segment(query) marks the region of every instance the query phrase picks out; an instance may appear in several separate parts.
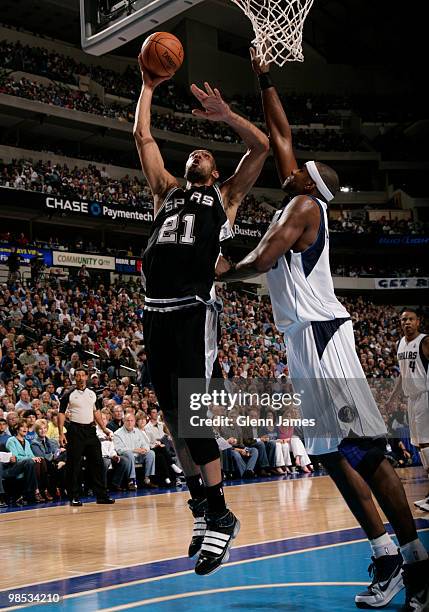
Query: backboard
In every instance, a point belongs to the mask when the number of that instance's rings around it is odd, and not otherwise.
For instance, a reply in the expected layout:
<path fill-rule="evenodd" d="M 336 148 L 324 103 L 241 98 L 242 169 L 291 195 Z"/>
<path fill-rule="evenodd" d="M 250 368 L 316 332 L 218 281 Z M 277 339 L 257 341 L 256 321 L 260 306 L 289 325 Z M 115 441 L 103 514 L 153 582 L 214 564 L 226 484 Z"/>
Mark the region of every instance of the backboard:
<path fill-rule="evenodd" d="M 98 56 L 111 51 L 133 39 L 144 34 L 149 31 L 155 29 L 167 20 L 199 3 L 204 0 L 80 0 L 81 40 L 83 50 L 90 54 Z"/>

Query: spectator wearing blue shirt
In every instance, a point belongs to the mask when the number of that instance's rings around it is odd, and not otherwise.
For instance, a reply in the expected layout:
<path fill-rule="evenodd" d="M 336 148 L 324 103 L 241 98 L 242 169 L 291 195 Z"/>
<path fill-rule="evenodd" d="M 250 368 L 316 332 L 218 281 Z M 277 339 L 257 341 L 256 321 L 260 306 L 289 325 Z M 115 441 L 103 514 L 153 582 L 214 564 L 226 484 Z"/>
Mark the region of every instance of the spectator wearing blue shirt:
<path fill-rule="evenodd" d="M 47 471 L 46 464 L 43 458 L 35 456 L 32 450 L 29 441 L 25 439 L 28 432 L 27 424 L 25 419 L 20 419 L 18 422 L 15 435 L 9 438 L 6 443 L 6 449 L 15 457 L 18 464 L 23 461 L 30 460 L 34 462 L 35 466 L 37 483 L 37 487 L 34 495 L 37 502 L 43 502 L 47 499 L 41 495 L 40 490 L 41 488 L 47 494 Z"/>

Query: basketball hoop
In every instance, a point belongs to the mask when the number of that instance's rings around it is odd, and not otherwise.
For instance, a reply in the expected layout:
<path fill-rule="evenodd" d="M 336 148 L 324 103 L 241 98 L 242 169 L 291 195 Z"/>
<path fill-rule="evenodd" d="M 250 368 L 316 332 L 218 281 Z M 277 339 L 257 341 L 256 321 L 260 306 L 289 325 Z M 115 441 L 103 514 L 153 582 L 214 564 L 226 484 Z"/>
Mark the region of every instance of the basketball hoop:
<path fill-rule="evenodd" d="M 288 61 L 303 61 L 302 44 L 303 25 L 314 0 L 232 0 L 245 14 L 251 21 L 255 36 L 251 43 L 255 46 L 257 59 L 266 64 L 274 62 L 281 67 Z"/>

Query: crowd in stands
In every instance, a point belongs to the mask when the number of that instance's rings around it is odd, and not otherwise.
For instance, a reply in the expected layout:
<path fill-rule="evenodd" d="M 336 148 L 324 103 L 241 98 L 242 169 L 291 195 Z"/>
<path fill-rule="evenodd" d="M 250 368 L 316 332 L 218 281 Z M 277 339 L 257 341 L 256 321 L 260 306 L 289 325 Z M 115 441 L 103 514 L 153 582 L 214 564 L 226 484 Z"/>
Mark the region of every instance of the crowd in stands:
<path fill-rule="evenodd" d="M 134 100 L 138 97 L 141 85 L 141 78 L 138 66 L 128 66 L 121 72 L 76 61 L 72 57 L 52 51 L 42 47 L 25 45 L 21 43 L 4 40 L 0 42 L 0 65 L 8 71 L 20 71 L 43 76 L 62 83 L 77 85 L 79 75 L 87 76 L 103 86 L 108 93 Z M 374 122 L 405 121 L 418 115 L 423 108 L 416 108 L 416 103 L 411 105 L 399 96 L 379 96 L 331 94 L 298 93 L 290 92 L 282 97 L 292 124 L 322 123 L 326 125 L 337 124 L 336 110 L 353 110 L 365 120 Z M 169 81 L 155 92 L 154 102 L 178 111 L 189 112 L 194 106 L 192 96 L 174 81 Z M 254 95 L 235 95 L 232 100 L 236 108 L 242 111 L 253 121 L 264 121 L 258 93 Z"/>
<path fill-rule="evenodd" d="M 127 174 L 120 178 L 110 177 L 105 167 L 99 168 L 91 164 L 87 166 L 70 168 L 65 164 L 56 164 L 44 161 L 14 160 L 9 163 L 3 163 L 0 159 L 0 186 L 35 191 L 70 198 L 74 197 L 89 201 L 97 201 L 113 205 L 118 204 L 148 210 L 152 208 L 153 202 L 150 190 L 145 181 Z M 376 221 L 348 219 L 331 220 L 329 228 L 331 232 L 343 232 L 357 234 L 396 235 L 422 235 L 428 231 L 428 223 L 412 220 L 388 220 L 383 217 Z M 273 208 L 277 204 L 267 200 L 258 200 L 251 194 L 242 204 L 238 212 L 237 222 L 266 225 L 271 221 Z"/>
<path fill-rule="evenodd" d="M 379 219 L 371 221 L 366 219 L 359 220 L 355 220 L 347 218 L 339 220 L 331 220 L 329 226 L 330 232 L 350 232 L 354 234 L 411 235 L 421 235 L 428 231 L 429 224 L 425 222 L 411 219 L 407 220 L 400 220 L 396 219 L 390 220 L 383 217 Z"/>
<path fill-rule="evenodd" d="M 103 104 L 98 98 L 87 93 L 53 84 L 47 87 L 23 77 L 19 82 L 11 79 L 0 78 L 0 93 L 6 93 L 70 109 L 93 113 L 111 118 L 128 121 L 134 121 L 134 106 L 122 106 L 115 103 L 109 104 Z M 199 120 L 179 115 L 152 112 L 152 127 L 167 131 L 178 132 L 198 138 L 229 143 L 241 142 L 237 134 L 222 124 Z M 338 130 L 329 130 L 301 129 L 296 132 L 296 148 L 307 150 L 330 150 L 347 151 L 359 149 L 359 140 Z"/>
<path fill-rule="evenodd" d="M 140 429 L 148 439 L 145 443 L 153 453 L 153 460 L 144 465 L 141 484 L 148 487 L 177 485 L 180 470 L 151 385 L 144 346 L 144 298 L 137 283 L 90 286 L 83 276 L 77 285 L 64 281 L 58 285 L 25 287 L 18 281 L 0 286 L 0 444 L 33 466 L 34 477 L 27 476 L 34 488 L 34 498 L 39 501 L 55 499 L 64 487 L 61 471 L 67 460 L 65 450 L 58 447 L 58 431 L 56 421 L 61 396 L 73 383 L 75 369 L 83 365 L 88 374 L 89 384 L 95 391 L 106 422 L 115 433 L 112 447 L 106 451 L 106 469 L 111 466 L 113 489 L 135 490 L 135 464 L 132 460 L 133 450 L 123 445 L 129 431 Z M 219 346 L 218 371 L 227 384 L 240 388 L 243 384 L 268 385 L 278 390 L 288 386 L 287 347 L 274 325 L 269 299 L 220 287 L 219 294 L 225 306 L 220 320 L 222 331 Z M 226 471 L 252 478 L 256 474 L 282 476 L 292 470 L 291 453 L 296 468 L 304 472 L 312 471 L 313 467 L 303 445 L 299 428 L 285 431 L 267 428 L 256 438 L 248 432 L 218 431 Z M 390 383 L 399 374 L 395 356 L 398 335 L 398 312 L 394 307 L 378 306 L 358 300 L 344 300 L 354 322 L 357 350 L 367 378 Z M 252 406 L 249 415 L 263 415 L 264 409 L 259 406 Z M 118 481 L 116 464 L 121 464 L 122 476 Z M 126 453 L 129 459 L 114 459 Z M 391 414 L 385 414 L 386 422 L 391 422 Z M 3 492 L 0 487 L 0 500 L 4 503 Z"/>
<path fill-rule="evenodd" d="M 79 198 L 89 201 L 93 201 L 137 207 L 145 209 L 152 208 L 153 202 L 150 190 L 146 183 L 128 175 L 115 179 L 110 177 L 104 166 L 101 170 L 90 164 L 86 167 L 78 167 L 70 168 L 66 165 L 57 164 L 41 161 L 35 163 L 25 160 L 15 160 L 7 165 L 0 162 L 0 185 L 5 187 L 35 191 L 70 198 Z"/>
<path fill-rule="evenodd" d="M 429 273 L 429 266 L 424 262 L 417 266 L 412 267 L 399 265 L 393 262 L 388 263 L 382 262 L 377 262 L 371 265 L 341 264 L 331 263 L 331 270 L 333 275 L 348 277 L 403 277 L 412 277 L 427 276 Z"/>
<path fill-rule="evenodd" d="M 55 83 L 48 86 L 24 77 L 19 80 L 15 80 L 4 74 L 0 76 L 0 93 L 7 94 L 41 102 L 67 109 L 81 111 L 121 121 L 134 122 L 135 104 L 122 105 L 115 102 L 107 103 L 103 102 L 96 96 L 80 90 Z M 177 132 L 187 135 L 207 140 L 229 143 L 237 143 L 241 140 L 236 133 L 221 123 L 195 119 L 177 114 L 164 114 L 153 111 L 151 117 L 153 127 L 161 130 Z M 360 149 L 360 139 L 339 130 L 333 130 L 299 129 L 296 133 L 296 148 L 307 150 L 325 150 L 354 151 Z"/>

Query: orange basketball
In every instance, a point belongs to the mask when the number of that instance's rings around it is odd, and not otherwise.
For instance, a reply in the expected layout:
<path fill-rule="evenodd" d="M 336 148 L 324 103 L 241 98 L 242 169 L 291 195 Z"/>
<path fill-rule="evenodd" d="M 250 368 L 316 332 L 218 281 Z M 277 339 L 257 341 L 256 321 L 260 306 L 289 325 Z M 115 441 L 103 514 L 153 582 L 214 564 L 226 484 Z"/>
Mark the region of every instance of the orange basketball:
<path fill-rule="evenodd" d="M 143 64 L 151 74 L 162 77 L 167 76 L 171 76 L 181 67 L 184 57 L 184 52 L 183 47 L 179 39 L 175 36 L 167 32 L 156 32 L 148 37 L 143 43 L 140 56 Z"/>

